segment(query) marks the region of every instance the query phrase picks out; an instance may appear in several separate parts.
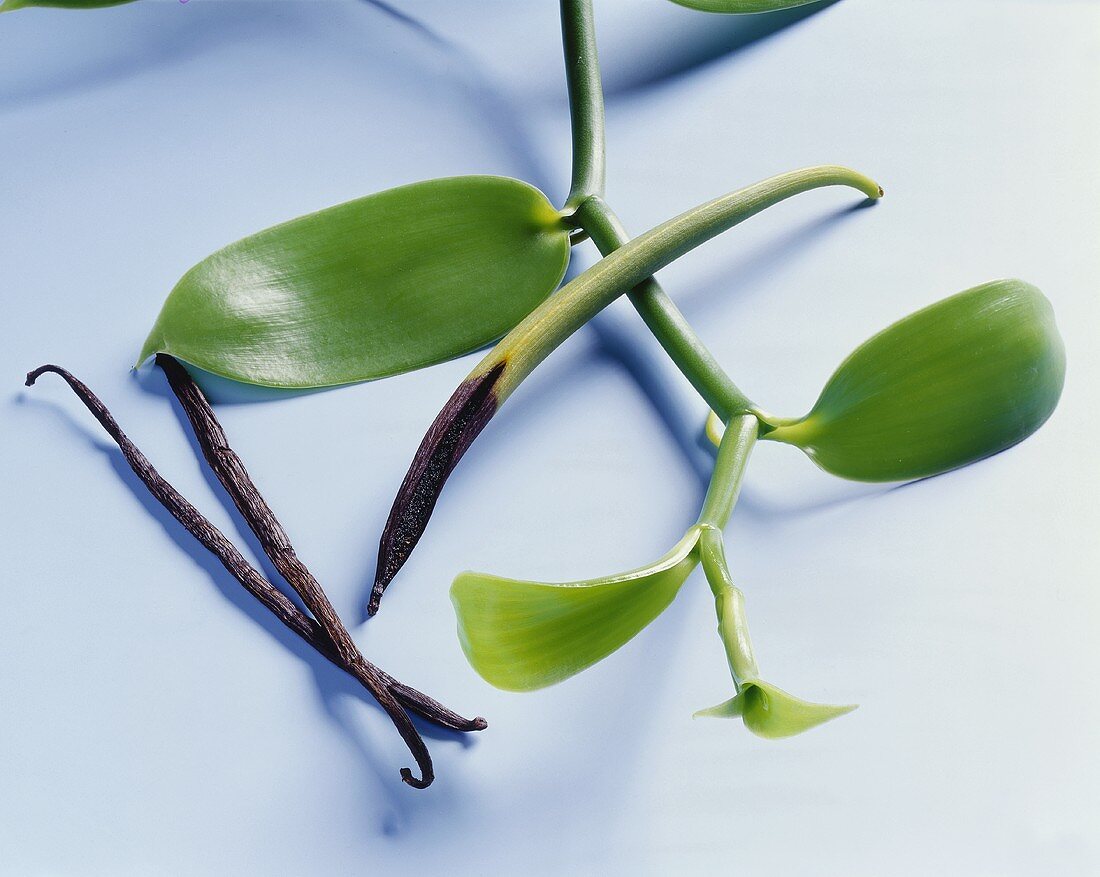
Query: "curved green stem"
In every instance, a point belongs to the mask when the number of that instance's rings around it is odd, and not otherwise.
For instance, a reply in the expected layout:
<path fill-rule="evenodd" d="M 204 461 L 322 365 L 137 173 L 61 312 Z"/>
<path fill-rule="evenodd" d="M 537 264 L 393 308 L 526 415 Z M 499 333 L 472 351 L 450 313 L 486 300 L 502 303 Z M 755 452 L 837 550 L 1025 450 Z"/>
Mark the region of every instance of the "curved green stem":
<path fill-rule="evenodd" d="M 756 442 L 760 424 L 755 416 L 745 415 L 730 419 L 722 437 L 710 483 L 698 521 L 701 530 L 699 544 L 700 560 L 715 599 L 718 628 L 738 693 L 746 680 L 755 679 L 759 674 L 749 636 L 742 593 L 733 583 L 727 566 L 721 529 L 727 522 L 739 496 L 747 463 Z"/>
<path fill-rule="evenodd" d="M 874 199 L 882 194 L 876 182 L 852 170 L 837 166 L 825 166 L 788 172 L 712 200 L 686 212 L 629 241 L 574 279 L 515 326 L 475 368 L 467 381 L 474 381 L 494 372 L 493 392 L 497 407 L 548 354 L 618 296 L 625 293 L 662 268 L 713 237 L 783 200 L 807 191 L 828 186 L 848 186 Z"/>
<path fill-rule="evenodd" d="M 602 195 L 604 191 L 605 169 L 604 105 L 591 0 L 561 0 L 561 21 L 571 120 L 573 156 L 571 189 L 564 209 L 571 213 L 589 195 Z"/>
<path fill-rule="evenodd" d="M 649 277 L 629 292 L 628 297 L 650 330 L 682 373 L 723 421 L 735 415 L 747 412 L 758 413 L 754 404 L 736 385 L 724 370 L 656 279 Z M 600 251 L 605 256 L 627 243 L 630 239 L 617 216 L 601 197 L 593 195 L 581 204 L 574 217 L 575 222 L 589 235 Z"/>

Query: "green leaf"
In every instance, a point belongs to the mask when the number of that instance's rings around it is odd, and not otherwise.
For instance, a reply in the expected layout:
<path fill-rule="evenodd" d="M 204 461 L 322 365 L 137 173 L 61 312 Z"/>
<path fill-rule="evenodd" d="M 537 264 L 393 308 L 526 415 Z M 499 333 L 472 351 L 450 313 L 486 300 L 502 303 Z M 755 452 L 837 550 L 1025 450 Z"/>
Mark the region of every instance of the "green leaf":
<path fill-rule="evenodd" d="M 753 680 L 745 683 L 735 697 L 714 707 L 698 711 L 694 716 L 727 718 L 740 716 L 748 729 L 758 736 L 769 739 L 777 739 L 797 735 L 832 719 L 856 710 L 856 705 L 838 706 L 811 703 L 795 697 L 768 683 L 758 680 Z"/>
<path fill-rule="evenodd" d="M 845 478 L 868 481 L 906 480 L 939 474 L 988 457 L 1025 439 L 1047 420 L 1059 400 L 1065 373 L 1065 353 L 1049 302 L 1037 288 L 1018 280 L 1001 280 L 967 290 L 906 317 L 864 343 L 845 360 L 830 379 L 809 416 L 783 425 L 762 437 L 800 446 L 822 469 Z"/>
<path fill-rule="evenodd" d="M 504 334 L 539 304 L 560 283 L 569 257 L 568 230 L 544 195 L 526 183 L 502 177 L 472 176 L 426 181 L 381 192 L 290 221 L 238 241 L 208 257 L 186 273 L 168 297 L 138 360 L 163 352 L 221 376 L 248 383 L 293 388 L 329 386 L 378 378 L 430 365 L 469 352 Z"/>
<path fill-rule="evenodd" d="M 788 9 L 809 4 L 818 0 L 673 0 L 671 1 L 685 7 L 705 12 L 729 14 L 763 13 Z"/>
<path fill-rule="evenodd" d="M 23 8 L 36 7 L 50 7 L 70 9 L 85 9 L 100 8 L 125 4 L 135 0 L 5 0 L 0 5 L 0 12 L 8 12 Z"/>
<path fill-rule="evenodd" d="M 554 584 L 512 580 L 467 571 L 457 576 L 450 593 L 457 613 L 459 638 L 467 658 L 476 671 L 491 684 L 505 690 L 530 691 L 559 682 L 598 662 L 629 641 L 667 607 L 698 561 L 696 550 L 699 532 L 694 526 L 675 548 L 655 563 L 633 571 L 596 579 L 563 584 Z"/>

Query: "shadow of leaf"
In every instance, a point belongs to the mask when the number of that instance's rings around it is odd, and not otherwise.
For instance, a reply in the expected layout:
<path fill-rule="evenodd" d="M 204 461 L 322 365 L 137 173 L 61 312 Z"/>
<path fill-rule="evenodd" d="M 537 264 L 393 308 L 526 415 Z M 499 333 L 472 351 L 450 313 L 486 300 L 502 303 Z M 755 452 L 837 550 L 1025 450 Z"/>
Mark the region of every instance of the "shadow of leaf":
<path fill-rule="evenodd" d="M 66 10 L 34 10 L 21 15 L 52 15 L 57 19 L 56 42 L 63 44 L 67 38 L 66 21 L 92 14 L 110 24 L 110 39 L 91 45 L 82 40 L 79 50 L 67 54 L 53 46 L 48 67 L 33 62 L 42 52 L 32 44 L 21 44 L 15 39 L 8 21 L 4 22 L 10 44 L 4 47 L 5 60 L 0 78 L 0 113 L 108 86 L 151 70 L 180 64 L 228 43 L 250 40 L 278 38 L 285 41 L 309 31 L 311 21 L 301 8 L 245 3 L 228 3 L 193 14 L 194 8 L 151 4 L 134 4 L 75 14 Z"/>
<path fill-rule="evenodd" d="M 662 40 L 649 46 L 646 52 L 639 52 L 634 63 L 605 72 L 605 89 L 608 97 L 630 97 L 652 88 L 666 84 L 722 58 L 732 55 L 776 34 L 780 31 L 822 11 L 839 0 L 822 0 L 802 7 L 752 15 L 726 15 L 680 10 L 684 17 L 674 30 L 662 34 Z"/>

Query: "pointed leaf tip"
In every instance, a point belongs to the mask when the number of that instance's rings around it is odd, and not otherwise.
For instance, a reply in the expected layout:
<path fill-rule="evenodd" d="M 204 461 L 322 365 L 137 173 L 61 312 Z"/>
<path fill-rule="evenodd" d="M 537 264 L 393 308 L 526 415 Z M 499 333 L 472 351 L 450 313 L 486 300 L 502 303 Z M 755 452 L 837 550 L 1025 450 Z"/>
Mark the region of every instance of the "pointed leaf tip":
<path fill-rule="evenodd" d="M 740 693 L 733 698 L 715 706 L 695 712 L 695 717 L 730 718 L 740 716 L 748 729 L 758 736 L 768 739 L 779 739 L 799 734 L 856 709 L 856 705 L 830 705 L 813 703 L 795 697 L 768 683 L 755 680 L 744 684 Z"/>
<path fill-rule="evenodd" d="M 489 683 L 504 690 L 530 691 L 559 682 L 603 659 L 629 641 L 667 607 L 697 563 L 698 530 L 693 528 L 675 548 L 655 563 L 634 571 L 596 579 L 562 584 L 512 580 L 471 572 L 459 574 L 451 589 L 462 647 L 473 668 Z"/>

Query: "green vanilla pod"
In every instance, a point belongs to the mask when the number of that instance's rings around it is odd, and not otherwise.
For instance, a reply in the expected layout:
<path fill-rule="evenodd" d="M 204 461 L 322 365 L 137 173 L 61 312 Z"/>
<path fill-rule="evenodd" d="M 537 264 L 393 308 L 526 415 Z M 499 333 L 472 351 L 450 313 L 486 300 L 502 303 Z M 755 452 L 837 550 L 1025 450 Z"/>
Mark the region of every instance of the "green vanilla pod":
<path fill-rule="evenodd" d="M 161 352 L 207 371 L 242 382 L 288 388 L 310 388 L 370 380 L 430 365 L 470 352 L 503 335 L 557 288 L 569 259 L 569 228 L 540 191 L 518 180 L 487 175 L 435 179 L 380 192 L 283 223 L 229 245 L 191 268 L 171 292 L 140 354 L 139 363 Z"/>
<path fill-rule="evenodd" d="M 464 380 L 429 428 L 399 489 L 381 537 L 375 581 L 368 606 L 368 614 L 376 614 L 383 592 L 411 553 L 423 533 L 445 481 L 456 464 L 508 396 L 547 355 L 609 303 L 668 264 L 713 237 L 761 211 L 799 193 L 827 186 L 849 186 L 876 200 L 883 190 L 872 180 L 847 168 L 828 166 L 788 172 L 702 204 L 623 244 L 562 288 L 514 327 Z"/>
<path fill-rule="evenodd" d="M 952 470 L 1005 450 L 1031 435 L 1049 418 L 1059 399 L 1065 378 L 1065 353 L 1050 303 L 1037 288 L 1018 279 L 989 282 L 943 300 L 902 319 L 858 347 L 832 375 L 810 413 L 801 419 L 783 422 L 762 438 L 793 444 L 807 453 L 822 469 L 845 478 L 866 481 L 899 481 L 926 477 Z"/>

